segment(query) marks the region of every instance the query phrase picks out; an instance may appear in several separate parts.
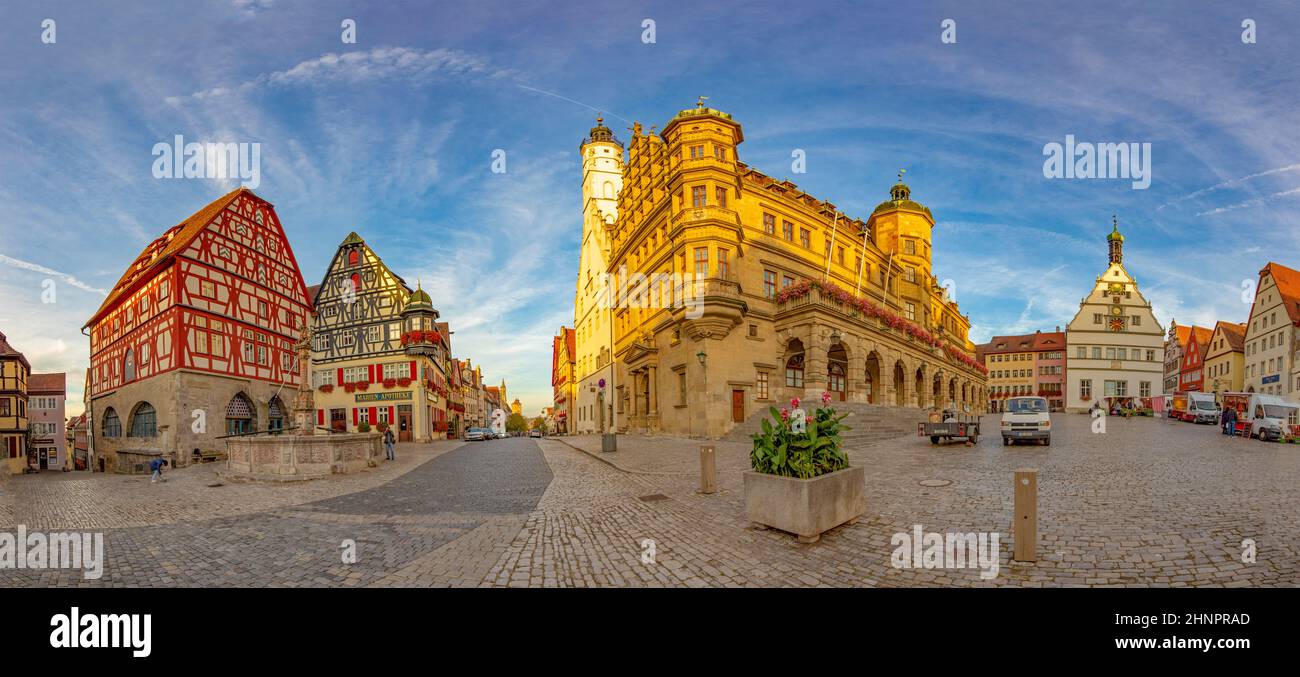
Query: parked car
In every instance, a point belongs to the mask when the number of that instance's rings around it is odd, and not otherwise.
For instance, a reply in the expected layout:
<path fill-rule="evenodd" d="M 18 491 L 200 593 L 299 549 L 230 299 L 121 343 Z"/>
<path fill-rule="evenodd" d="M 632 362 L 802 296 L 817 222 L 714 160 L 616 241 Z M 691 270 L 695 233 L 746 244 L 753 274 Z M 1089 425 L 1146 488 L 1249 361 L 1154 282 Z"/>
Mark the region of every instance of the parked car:
<path fill-rule="evenodd" d="M 495 438 L 498 439 L 505 439 L 509 437 L 508 433 L 504 432 L 498 432 L 500 433 L 495 433 Z"/>
<path fill-rule="evenodd" d="M 1035 440 L 1044 445 L 1050 445 L 1051 423 L 1048 403 L 1045 397 L 1014 397 L 1007 400 L 1006 408 L 1000 420 L 1000 430 L 1004 445 L 1009 445 L 1018 440 Z"/>
<path fill-rule="evenodd" d="M 531 438 L 540 438 L 543 436 L 541 431 L 538 429 L 532 429 L 528 431 L 528 436 Z"/>
<path fill-rule="evenodd" d="M 465 437 L 465 441 L 484 441 L 492 437 L 491 431 L 485 428 L 480 428 L 475 427 L 467 429 Z"/>

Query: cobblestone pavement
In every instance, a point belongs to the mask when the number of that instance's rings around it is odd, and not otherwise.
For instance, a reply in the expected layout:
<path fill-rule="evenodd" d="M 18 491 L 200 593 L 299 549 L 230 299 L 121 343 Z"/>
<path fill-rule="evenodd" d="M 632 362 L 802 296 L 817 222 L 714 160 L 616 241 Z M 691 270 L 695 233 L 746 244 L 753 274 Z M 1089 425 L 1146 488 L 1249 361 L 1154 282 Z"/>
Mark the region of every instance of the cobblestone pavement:
<path fill-rule="evenodd" d="M 1057 415 L 1052 446 L 1001 446 L 993 416 L 979 445 L 933 445 L 912 436 L 849 452 L 852 463 L 867 466 L 867 511 L 857 522 L 830 531 L 816 544 L 799 544 L 790 534 L 753 528 L 743 517 L 742 472 L 747 466 L 747 445 L 717 442 L 719 493 L 698 494 L 698 440 L 661 436 L 620 436 L 620 452 L 601 455 L 597 438 L 514 439 L 399 452 L 399 461 L 366 474 L 300 486 L 234 485 L 208 489 L 202 473 L 186 479 L 176 470 L 159 505 L 137 498 L 153 487 L 134 478 L 94 476 L 74 491 L 53 490 L 68 506 L 25 483 L 63 478 L 12 478 L 0 491 L 39 502 L 20 506 L 28 524 L 68 527 L 106 505 L 114 517 L 92 517 L 106 532 L 108 562 L 103 580 L 85 583 L 77 572 L 0 570 L 0 585 L 403 586 L 729 586 L 1283 586 L 1300 584 L 1300 447 L 1224 438 L 1212 427 L 1148 419 L 1108 419 L 1106 434 L 1092 434 L 1087 417 Z M 985 580 L 978 569 L 899 569 L 891 565 L 892 538 L 918 524 L 928 533 L 997 531 L 1001 537 L 998 575 Z M 1039 468 L 1039 562 L 1011 562 L 1012 472 L 1019 467 Z M 345 538 L 357 541 L 358 563 L 343 565 L 339 546 Z M 1257 562 L 1242 563 L 1242 540 L 1257 542 Z M 158 523 L 142 525 L 148 506 L 161 511 Z M 240 504 L 232 507 L 221 497 L 227 488 Z M 946 486 L 926 487 L 921 480 L 949 480 Z"/>

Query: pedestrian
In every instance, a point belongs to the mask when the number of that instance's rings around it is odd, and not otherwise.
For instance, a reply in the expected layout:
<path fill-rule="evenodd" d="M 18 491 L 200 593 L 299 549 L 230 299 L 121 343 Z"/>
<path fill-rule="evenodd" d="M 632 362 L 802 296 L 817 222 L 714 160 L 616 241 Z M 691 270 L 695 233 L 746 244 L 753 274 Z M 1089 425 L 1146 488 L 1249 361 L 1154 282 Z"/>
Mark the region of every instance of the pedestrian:
<path fill-rule="evenodd" d="M 162 468 L 168 466 L 168 460 L 157 458 L 150 462 L 149 466 L 152 471 L 151 483 L 155 483 L 159 481 L 166 481 L 162 479 Z"/>
<path fill-rule="evenodd" d="M 395 437 L 390 426 L 386 431 L 383 438 L 386 450 L 386 460 L 395 460 Z"/>
<path fill-rule="evenodd" d="M 1226 408 L 1226 419 L 1227 434 L 1231 437 L 1235 437 L 1236 433 L 1237 411 L 1235 407 L 1230 406 Z"/>

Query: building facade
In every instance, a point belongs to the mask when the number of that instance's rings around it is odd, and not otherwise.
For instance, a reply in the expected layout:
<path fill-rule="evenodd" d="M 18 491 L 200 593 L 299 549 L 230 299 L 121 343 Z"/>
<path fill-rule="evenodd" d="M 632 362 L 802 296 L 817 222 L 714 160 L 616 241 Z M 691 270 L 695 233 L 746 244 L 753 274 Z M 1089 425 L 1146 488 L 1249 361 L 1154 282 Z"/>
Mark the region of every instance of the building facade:
<path fill-rule="evenodd" d="M 561 327 L 553 341 L 552 381 L 553 395 L 553 418 L 555 425 L 554 432 L 561 434 L 591 429 L 584 427 L 579 427 L 579 423 L 573 419 L 579 410 L 577 396 L 578 385 L 575 378 L 576 366 L 574 358 L 576 341 L 575 329 Z M 587 384 L 594 389 L 598 383 L 598 379 L 596 384 Z"/>
<path fill-rule="evenodd" d="M 45 374 L 31 374 L 28 385 L 28 410 L 32 435 L 30 441 L 29 457 L 32 467 L 42 470 L 62 470 L 66 467 L 71 468 L 70 456 L 67 451 L 65 406 L 66 394 L 66 373 L 49 373 Z"/>
<path fill-rule="evenodd" d="M 1246 391 L 1278 395 L 1290 401 L 1300 401 L 1296 395 L 1300 390 L 1300 373 L 1296 373 L 1297 335 L 1296 326 L 1300 324 L 1300 272 L 1271 261 L 1260 271 L 1244 341 L 1244 365 L 1243 384 Z"/>
<path fill-rule="evenodd" d="M 718 437 L 749 416 L 793 397 L 818 398 L 825 391 L 835 400 L 913 407 L 950 404 L 974 412 L 984 408 L 985 376 L 967 336 L 969 322 L 931 272 L 931 210 L 910 198 L 910 188 L 900 180 L 865 221 L 844 216 L 835 206 L 745 165 L 737 156 L 744 130 L 727 114 L 701 104 L 679 113 L 657 134 L 634 125 L 623 168 L 615 218 L 604 223 L 610 251 L 607 272 L 619 277 L 610 286 L 621 290 L 613 303 L 615 374 L 613 397 L 620 431 L 662 431 L 701 437 Z"/>
<path fill-rule="evenodd" d="M 1163 373 L 1163 388 L 1165 393 L 1173 393 L 1179 390 L 1180 376 L 1182 369 L 1183 357 L 1191 332 L 1191 327 L 1178 324 L 1172 320 L 1164 342 L 1165 354 Z"/>
<path fill-rule="evenodd" d="M 561 425 L 574 433 L 602 433 L 601 422 L 611 420 L 613 413 L 612 390 L 615 379 L 611 357 L 614 334 L 611 319 L 613 299 L 606 281 L 612 244 L 610 227 L 617 222 L 619 196 L 623 187 L 624 146 L 598 117 L 597 123 L 580 145 L 582 173 L 582 239 L 574 309 L 573 340 L 568 347 L 574 370 L 566 395 L 574 398 L 559 410 L 566 417 Z"/>
<path fill-rule="evenodd" d="M 28 465 L 28 433 L 29 429 L 28 408 L 28 387 L 31 369 L 30 364 L 24 355 L 9 344 L 4 334 L 0 332 L 0 454 L 10 474 L 21 473 Z"/>
<path fill-rule="evenodd" d="M 1058 412 L 1064 409 L 1065 359 L 1066 336 L 1058 327 L 1056 331 L 1012 336 L 996 336 L 988 343 L 981 346 L 978 352 L 988 371 L 989 411 L 1004 411 L 1006 398 L 1033 394 L 1047 398 L 1051 409 Z"/>
<path fill-rule="evenodd" d="M 1210 340 L 1204 364 L 1205 376 L 1204 380 L 1206 389 L 1217 394 L 1227 392 L 1243 392 L 1244 343 L 1247 324 L 1218 321 Z"/>
<path fill-rule="evenodd" d="M 1165 333 L 1139 289 L 1136 279 L 1122 266 L 1124 237 L 1119 231 L 1116 222 L 1107 238 L 1109 253 L 1108 267 L 1095 281 L 1092 290 L 1081 302 L 1079 311 L 1068 325 L 1066 333 L 1066 411 L 1085 412 L 1097 401 L 1108 407 L 1118 402 L 1136 401 L 1151 407 L 1151 398 L 1163 394 L 1165 356 L 1164 351 Z"/>
<path fill-rule="evenodd" d="M 1193 325 L 1189 330 L 1187 342 L 1183 348 L 1178 378 L 1178 392 L 1202 392 L 1206 390 L 1204 383 L 1205 378 L 1204 365 L 1209 348 L 1213 330 Z"/>
<path fill-rule="evenodd" d="M 317 425 L 334 430 L 357 431 L 362 425 L 383 431 L 392 426 L 399 442 L 445 439 L 449 428 L 447 403 L 449 342 L 439 327 L 439 315 L 428 294 L 418 286 L 412 290 L 399 275 L 395 275 L 355 231 L 342 240 L 313 299 L 315 309 L 312 342 L 312 386 L 316 389 Z"/>
<path fill-rule="evenodd" d="M 241 187 L 212 202 L 150 243 L 129 267 L 85 326 L 90 336 L 90 406 L 92 451 L 98 470 L 141 473 L 150 457 L 161 456 L 180 466 L 190 463 L 196 451 L 224 451 L 223 435 L 281 428 L 290 415 L 284 398 L 291 398 L 302 374 L 293 348 L 309 319 L 311 308 L 306 286 L 272 204 Z"/>

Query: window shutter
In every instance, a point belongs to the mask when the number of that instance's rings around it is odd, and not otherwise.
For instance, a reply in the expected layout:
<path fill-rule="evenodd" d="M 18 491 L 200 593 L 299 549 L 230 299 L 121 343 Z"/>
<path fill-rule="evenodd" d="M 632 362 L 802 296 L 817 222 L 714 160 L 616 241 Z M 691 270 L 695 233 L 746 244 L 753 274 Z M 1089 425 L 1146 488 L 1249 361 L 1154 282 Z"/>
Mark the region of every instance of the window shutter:
<path fill-rule="evenodd" d="M 369 382 L 374 383 L 375 381 L 375 376 L 376 368 L 373 364 L 368 366 L 368 370 Z"/>
<path fill-rule="evenodd" d="M 344 372 L 342 368 L 337 369 L 337 385 L 341 387 L 344 383 Z"/>
<path fill-rule="evenodd" d="M 389 420 L 390 424 L 396 424 L 395 410 L 394 406 L 390 405 L 388 408 Z"/>
<path fill-rule="evenodd" d="M 318 425 L 324 425 L 325 421 L 325 413 L 323 409 L 318 409 L 318 415 L 317 417 L 318 421 Z"/>
<path fill-rule="evenodd" d="M 417 370 L 416 361 L 412 360 L 410 363 L 410 377 L 412 381 L 416 380 L 417 376 Z"/>
<path fill-rule="evenodd" d="M 369 416 L 371 425 L 374 426 L 378 423 L 378 418 L 377 413 L 378 407 L 369 407 Z"/>
<path fill-rule="evenodd" d="M 354 426 L 358 425 L 359 421 L 359 416 L 357 408 L 352 408 L 352 412 L 353 424 Z"/>

